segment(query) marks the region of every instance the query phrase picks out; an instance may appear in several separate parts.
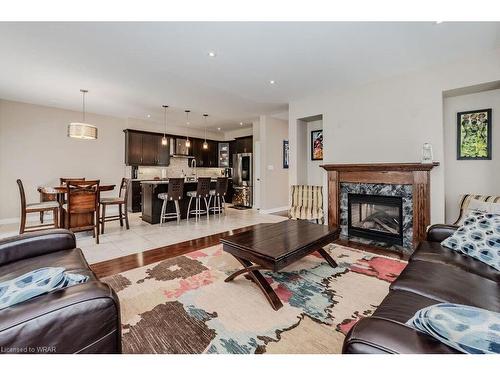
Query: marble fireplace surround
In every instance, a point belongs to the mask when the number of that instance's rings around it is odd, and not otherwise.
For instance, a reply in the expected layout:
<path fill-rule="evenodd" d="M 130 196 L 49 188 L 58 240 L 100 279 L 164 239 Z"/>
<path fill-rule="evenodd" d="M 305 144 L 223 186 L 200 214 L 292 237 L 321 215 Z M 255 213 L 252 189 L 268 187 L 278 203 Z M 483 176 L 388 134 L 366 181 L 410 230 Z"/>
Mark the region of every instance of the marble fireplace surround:
<path fill-rule="evenodd" d="M 403 219 L 408 229 L 411 223 L 411 231 L 408 230 L 402 247 L 388 247 L 407 255 L 411 253 L 418 243 L 425 240 L 427 227 L 430 223 L 430 170 L 440 164 L 436 162 L 431 164 L 413 163 L 384 163 L 362 164 L 333 164 L 321 165 L 328 172 L 328 224 L 333 227 L 341 227 L 346 224 L 344 218 L 347 214 L 343 214 L 342 205 L 347 205 L 346 199 L 348 192 L 358 192 L 373 194 L 400 196 L 406 197 L 402 202 L 406 202 L 405 213 L 412 216 Z M 384 247 L 383 244 L 373 244 Z"/>

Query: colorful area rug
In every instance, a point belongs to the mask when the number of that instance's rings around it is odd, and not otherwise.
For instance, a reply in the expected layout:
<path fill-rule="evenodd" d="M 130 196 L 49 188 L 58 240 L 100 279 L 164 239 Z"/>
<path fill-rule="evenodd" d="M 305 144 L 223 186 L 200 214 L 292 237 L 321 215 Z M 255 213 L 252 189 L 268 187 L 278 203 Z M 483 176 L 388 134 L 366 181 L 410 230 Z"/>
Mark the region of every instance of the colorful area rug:
<path fill-rule="evenodd" d="M 258 287 L 246 277 L 241 276 L 228 283 L 223 282 L 226 277 L 241 266 L 236 260 L 223 251 L 219 245 L 109 277 L 103 280 L 114 288 L 120 298 L 123 329 L 123 351 L 127 353 L 340 353 L 345 334 L 356 321 L 372 313 L 388 292 L 389 285 L 406 266 L 405 262 L 331 244 L 326 249 L 338 263 L 338 267 L 334 269 L 315 253 L 277 273 L 263 272 L 285 305 L 280 310 L 274 311 Z"/>

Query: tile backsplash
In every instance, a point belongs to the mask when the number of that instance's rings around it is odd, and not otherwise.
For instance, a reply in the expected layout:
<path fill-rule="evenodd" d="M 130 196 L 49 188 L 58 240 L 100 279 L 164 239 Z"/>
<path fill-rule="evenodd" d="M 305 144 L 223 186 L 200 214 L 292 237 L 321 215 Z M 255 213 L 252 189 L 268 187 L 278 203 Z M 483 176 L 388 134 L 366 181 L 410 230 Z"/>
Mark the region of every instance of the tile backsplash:
<path fill-rule="evenodd" d="M 180 177 L 183 171 L 186 176 L 194 176 L 195 172 L 195 169 L 188 166 L 188 158 L 170 158 L 170 165 L 167 167 L 138 167 L 137 179 L 152 179 L 156 177 L 161 178 L 176 177 Z M 223 168 L 211 168 L 197 167 L 197 177 L 219 177 L 223 174 L 224 170 Z M 161 173 L 163 169 L 165 172 Z"/>

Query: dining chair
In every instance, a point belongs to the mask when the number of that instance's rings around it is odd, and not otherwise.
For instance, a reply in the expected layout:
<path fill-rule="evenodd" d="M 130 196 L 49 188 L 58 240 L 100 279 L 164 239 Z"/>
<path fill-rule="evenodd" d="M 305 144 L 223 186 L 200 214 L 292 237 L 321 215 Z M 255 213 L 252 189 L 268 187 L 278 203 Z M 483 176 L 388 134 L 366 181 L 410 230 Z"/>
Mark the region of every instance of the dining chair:
<path fill-rule="evenodd" d="M 101 234 L 105 234 L 104 233 L 105 222 L 120 220 L 120 226 L 123 227 L 123 221 L 125 220 L 126 227 L 127 231 L 129 229 L 128 210 L 128 197 L 129 189 L 131 184 L 130 179 L 122 178 L 120 185 L 118 197 L 110 197 L 100 198 L 99 203 L 102 208 L 102 212 L 100 216 L 99 222 L 101 227 Z M 118 215 L 106 216 L 106 206 L 117 205 L 118 207 Z"/>
<path fill-rule="evenodd" d="M 167 192 L 158 194 L 158 198 L 163 200 L 163 202 L 160 217 L 160 224 L 171 218 L 176 218 L 179 223 L 181 219 L 181 214 L 180 210 L 179 201 L 183 198 L 184 190 L 184 178 L 169 178 Z M 175 212 L 167 212 L 167 201 L 173 201 L 175 206 Z"/>
<path fill-rule="evenodd" d="M 57 201 L 51 201 L 36 203 L 26 203 L 26 199 L 25 192 L 22 181 L 19 179 L 17 179 L 17 183 L 20 191 L 21 210 L 20 225 L 19 234 L 29 231 L 34 231 L 39 230 L 46 229 L 50 227 L 57 228 L 59 227 L 59 221 L 58 219 L 60 206 Z M 54 223 L 26 226 L 27 214 L 32 213 L 42 213 L 47 211 L 52 211 L 53 215 Z"/>
<path fill-rule="evenodd" d="M 60 186 L 65 186 L 67 181 L 69 180 L 74 181 L 85 181 L 85 177 L 69 178 L 61 178 L 60 176 L 59 180 L 60 182 Z M 64 194 L 60 196 L 61 204 L 63 204 L 67 202 L 67 198 Z"/>
<path fill-rule="evenodd" d="M 225 213 L 225 197 L 227 193 L 228 189 L 228 177 L 217 177 L 216 187 L 214 190 L 210 190 L 209 207 L 210 211 L 218 214 Z M 214 202 L 213 207 L 210 207 L 213 196 Z"/>
<path fill-rule="evenodd" d="M 88 231 L 92 230 L 97 244 L 99 244 L 99 180 L 66 180 L 66 185 L 67 203 L 63 204 L 63 209 L 65 228 L 75 232 Z M 81 220 L 83 216 L 85 219 Z"/>
<path fill-rule="evenodd" d="M 190 198 L 188 206 L 187 217 L 188 220 L 190 215 L 195 215 L 196 220 L 201 217 L 202 214 L 206 214 L 208 219 L 209 212 L 208 207 L 208 203 L 207 198 L 209 198 L 210 192 L 210 187 L 211 177 L 199 177 L 197 184 L 197 191 L 188 191 L 187 194 Z M 205 210 L 201 209 L 201 199 L 204 199 L 205 203 Z M 195 201 L 195 209 L 193 210 L 190 209 L 193 198 Z"/>
<path fill-rule="evenodd" d="M 40 196 L 40 203 L 51 202 L 57 202 L 57 194 L 54 194 L 41 191 L 41 188 L 38 189 Z M 40 211 L 40 223 L 43 224 L 44 222 L 44 215 L 45 211 Z"/>
<path fill-rule="evenodd" d="M 61 186 L 65 185 L 68 180 L 75 181 L 85 181 L 85 180 L 84 176 L 83 178 L 60 178 L 59 181 L 60 179 L 60 184 Z"/>

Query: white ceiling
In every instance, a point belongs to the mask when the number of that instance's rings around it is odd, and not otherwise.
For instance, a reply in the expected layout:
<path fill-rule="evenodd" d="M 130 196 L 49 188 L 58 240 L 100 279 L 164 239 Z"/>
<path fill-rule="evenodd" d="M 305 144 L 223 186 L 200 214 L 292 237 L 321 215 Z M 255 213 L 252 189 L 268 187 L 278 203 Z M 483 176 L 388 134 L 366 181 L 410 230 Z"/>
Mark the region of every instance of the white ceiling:
<path fill-rule="evenodd" d="M 239 128 L 240 120 L 247 124 L 262 114 L 283 114 L 291 100 L 328 90 L 340 89 L 377 80 L 474 54 L 500 47 L 500 23 L 405 23 L 275 22 L 267 23 L 247 22 L 205 23 L 183 22 L 140 23 L 0 23 L 0 98 L 78 110 L 81 105 L 80 88 L 88 88 L 87 111 L 124 117 L 144 118 L 150 113 L 154 121 L 162 121 L 162 104 L 171 105 L 170 123 L 181 125 L 185 122 L 184 109 L 192 109 L 191 126 L 202 126 L 201 113 L 210 113 L 210 126 L 226 130 Z M 215 58 L 208 57 L 207 53 L 212 50 L 218 52 Z M 276 81 L 275 85 L 268 84 L 271 79 Z"/>

